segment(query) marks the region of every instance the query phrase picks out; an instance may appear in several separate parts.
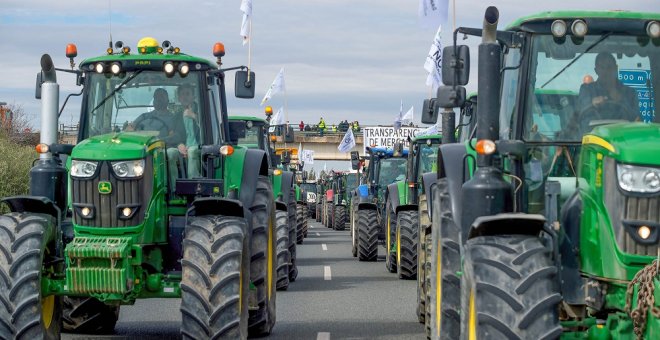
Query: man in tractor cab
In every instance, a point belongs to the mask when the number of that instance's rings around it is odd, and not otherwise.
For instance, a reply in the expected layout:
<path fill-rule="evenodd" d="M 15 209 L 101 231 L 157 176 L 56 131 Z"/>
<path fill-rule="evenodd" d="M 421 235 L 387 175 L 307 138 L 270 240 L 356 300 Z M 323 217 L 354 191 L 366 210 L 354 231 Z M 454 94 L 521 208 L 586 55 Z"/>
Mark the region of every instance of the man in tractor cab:
<path fill-rule="evenodd" d="M 177 164 L 179 155 L 187 155 L 187 150 L 184 143 L 186 134 L 183 123 L 180 116 L 172 113 L 167 109 L 169 102 L 169 95 L 165 89 L 159 88 L 154 91 L 153 98 L 153 104 L 154 110 L 142 114 L 130 124 L 127 126 L 126 131 L 139 131 L 143 130 L 150 131 L 159 131 L 159 137 L 165 142 L 167 149 L 168 167 L 171 191 L 175 186 L 175 182 L 178 175 L 178 171 Z"/>
<path fill-rule="evenodd" d="M 637 121 L 639 120 L 639 116 L 637 94 L 635 90 L 622 84 L 618 78 L 618 68 L 615 58 L 609 52 L 601 52 L 596 56 L 595 63 L 595 71 L 598 77 L 595 82 L 590 76 L 585 76 L 584 83 L 581 85 L 578 98 L 578 105 L 579 119 L 583 120 L 582 124 L 589 124 L 589 120 L 598 119 Z M 583 128 L 581 132 L 586 132 Z"/>

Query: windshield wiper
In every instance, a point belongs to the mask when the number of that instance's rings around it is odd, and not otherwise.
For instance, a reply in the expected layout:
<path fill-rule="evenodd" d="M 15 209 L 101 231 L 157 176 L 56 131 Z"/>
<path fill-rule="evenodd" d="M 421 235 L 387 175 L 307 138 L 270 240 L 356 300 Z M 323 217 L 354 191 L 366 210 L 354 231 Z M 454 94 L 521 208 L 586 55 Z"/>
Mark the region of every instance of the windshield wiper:
<path fill-rule="evenodd" d="M 100 103 L 89 113 L 92 113 L 98 109 L 100 107 L 111 97 L 131 80 L 133 79 L 143 71 L 142 69 L 135 71 L 135 73 L 123 81 L 112 91 L 105 97 L 100 101 Z"/>
<path fill-rule="evenodd" d="M 597 45 L 608 37 L 613 33 L 609 32 L 600 37 L 598 40 L 588 47 L 586 48 L 584 52 L 583 52 L 572 60 L 563 68 L 556 74 L 539 88 L 543 88 L 551 82 L 578 60 L 585 54 L 587 53 Z"/>

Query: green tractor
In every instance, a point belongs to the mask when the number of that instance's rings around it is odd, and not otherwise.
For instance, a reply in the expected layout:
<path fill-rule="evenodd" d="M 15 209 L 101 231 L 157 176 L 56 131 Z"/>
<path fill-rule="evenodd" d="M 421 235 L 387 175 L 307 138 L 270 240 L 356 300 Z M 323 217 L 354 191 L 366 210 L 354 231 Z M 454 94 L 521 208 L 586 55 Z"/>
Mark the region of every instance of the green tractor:
<path fill-rule="evenodd" d="M 326 189 L 328 184 L 327 179 L 327 175 L 322 171 L 316 183 L 316 193 L 317 197 L 316 214 L 316 221 L 324 224 L 324 218 L 326 201 L 325 197 Z"/>
<path fill-rule="evenodd" d="M 479 47 L 478 88 L 479 100 L 475 141 L 460 143 L 442 142 L 437 183 L 432 185 L 432 250 L 430 294 L 426 319 L 429 338 L 457 339 L 496 338 L 522 339 L 577 338 L 614 339 L 656 339 L 660 337 L 660 283 L 657 260 L 660 252 L 660 157 L 656 157 L 660 144 L 660 125 L 653 109 L 660 85 L 660 13 L 548 11 L 518 19 L 505 30 L 497 32 L 498 10 L 490 6 L 486 11 L 483 29 L 458 28 L 453 35 L 464 34 L 483 37 Z M 435 104 L 449 111 L 443 114 L 443 130 L 451 129 L 452 108 L 461 105 L 469 75 L 469 48 L 454 44 L 443 51 L 443 86 L 439 88 Z M 438 116 L 423 117 L 423 122 L 436 121 Z"/>
<path fill-rule="evenodd" d="M 429 134 L 422 136 L 418 136 L 410 141 L 405 179 L 388 185 L 386 195 L 396 223 L 396 227 L 390 248 L 394 249 L 396 260 L 389 269 L 397 273 L 399 279 L 416 279 L 419 273 L 420 278 L 424 277 L 425 243 L 427 231 L 430 227 L 430 221 L 426 196 L 430 186 L 436 179 L 437 154 L 441 139 L 439 134 Z M 418 293 L 420 297 L 424 294 L 420 280 L 418 280 Z M 426 315 L 421 311 L 419 315 Z"/>
<path fill-rule="evenodd" d="M 248 116 L 229 116 L 230 132 L 237 140 L 238 145 L 251 149 L 260 149 L 266 153 L 270 168 L 269 172 L 275 199 L 276 238 L 277 250 L 277 282 L 276 286 L 278 290 L 288 290 L 289 283 L 295 281 L 297 276 L 295 234 L 294 224 L 289 219 L 291 205 L 293 198 L 292 194 L 294 179 L 294 173 L 280 168 L 279 159 L 271 148 L 267 131 L 269 122 L 261 118 Z"/>
<path fill-rule="evenodd" d="M 227 71 L 246 68 L 219 68 L 225 47 L 219 42 L 213 48 L 216 63 L 185 54 L 165 40 L 161 45 L 152 37 L 139 41 L 135 53 L 118 41 L 105 55 L 85 60 L 74 70 L 75 45 L 67 46 L 67 57 L 71 58 L 71 69 L 56 69 L 77 75 L 77 84 L 83 86 L 80 125 L 77 146 L 57 144 L 59 86 L 56 80 L 56 70 L 49 55 L 42 56 L 36 95 L 42 102 L 40 155 L 30 173 L 30 195 L 2 199 L 11 212 L 0 217 L 0 249 L 4 257 L 0 267 L 0 337 L 10 339 L 59 338 L 61 329 L 77 332 L 109 332 L 114 328 L 121 306 L 146 298 L 181 298 L 182 338 L 245 338 L 249 334 L 269 334 L 276 321 L 274 199 L 268 171 L 268 157 L 263 151 L 239 146 L 230 139 L 225 88 Z M 236 72 L 236 97 L 254 98 L 254 72 Z"/>
<path fill-rule="evenodd" d="M 332 171 L 331 174 L 330 184 L 326 194 L 329 202 L 328 215 L 328 227 L 338 231 L 344 230 L 347 222 L 349 222 L 349 213 L 346 208 L 350 206 L 350 198 L 349 193 L 357 188 L 358 180 L 357 173 Z"/>
<path fill-rule="evenodd" d="M 308 214 L 307 212 L 306 218 L 311 218 L 316 219 L 317 201 L 317 196 L 316 189 L 317 185 L 315 180 L 306 179 L 301 182 L 300 186 L 304 193 L 305 197 L 304 197 L 306 204 Z"/>
<path fill-rule="evenodd" d="M 387 199 L 386 192 L 387 186 L 405 176 L 405 170 L 408 152 L 400 145 L 394 149 L 376 148 L 367 148 L 369 162 L 365 182 L 359 185 L 357 190 L 353 192 L 351 213 L 353 246 L 351 251 L 361 261 L 376 261 L 378 256 L 378 244 L 384 244 L 386 252 L 386 265 L 388 269 L 395 262 L 394 251 L 389 247 L 395 236 L 393 232 L 395 227 L 393 218 L 393 212 L 390 206 L 391 202 Z"/>

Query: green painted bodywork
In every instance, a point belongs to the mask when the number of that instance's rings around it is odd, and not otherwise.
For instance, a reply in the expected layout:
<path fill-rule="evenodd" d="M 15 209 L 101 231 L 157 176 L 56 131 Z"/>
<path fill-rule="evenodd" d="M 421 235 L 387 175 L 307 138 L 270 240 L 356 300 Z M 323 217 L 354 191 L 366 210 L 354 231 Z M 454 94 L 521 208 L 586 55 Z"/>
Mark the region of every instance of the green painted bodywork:
<path fill-rule="evenodd" d="M 400 181 L 396 182 L 397 187 L 398 191 L 399 205 L 404 205 L 408 203 L 408 187 L 406 181 L 404 180 L 405 181 Z"/>
<path fill-rule="evenodd" d="M 71 156 L 75 159 L 86 160 L 120 160 L 141 159 L 146 157 L 148 148 L 158 141 L 156 137 L 150 134 L 134 132 L 123 132 L 121 133 L 100 135 L 89 138 L 77 144 Z"/>
<path fill-rule="evenodd" d="M 605 19 L 620 20 L 624 19 L 638 20 L 642 19 L 653 20 L 660 20 L 660 13 L 631 12 L 627 11 L 547 11 L 519 18 L 506 27 L 506 30 L 519 30 L 526 23 L 537 21 L 546 20 L 562 19 L 566 20 L 575 19 L 596 19 L 594 18 Z"/>

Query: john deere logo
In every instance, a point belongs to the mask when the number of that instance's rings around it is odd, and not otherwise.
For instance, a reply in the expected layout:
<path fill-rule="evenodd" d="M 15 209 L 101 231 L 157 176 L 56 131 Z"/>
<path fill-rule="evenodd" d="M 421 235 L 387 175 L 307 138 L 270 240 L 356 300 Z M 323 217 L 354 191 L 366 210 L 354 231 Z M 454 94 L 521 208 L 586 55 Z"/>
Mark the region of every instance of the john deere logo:
<path fill-rule="evenodd" d="M 112 191 L 112 187 L 110 182 L 105 181 L 101 181 L 98 185 L 98 190 L 100 194 L 110 194 Z"/>

